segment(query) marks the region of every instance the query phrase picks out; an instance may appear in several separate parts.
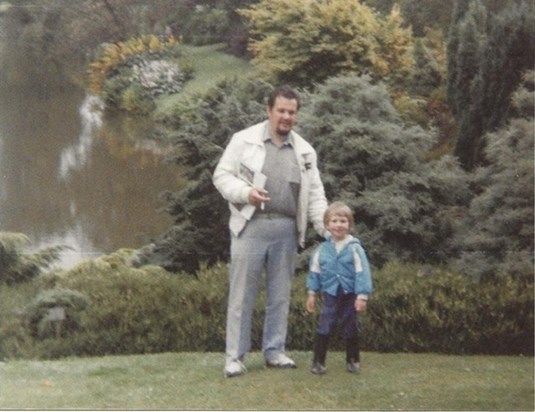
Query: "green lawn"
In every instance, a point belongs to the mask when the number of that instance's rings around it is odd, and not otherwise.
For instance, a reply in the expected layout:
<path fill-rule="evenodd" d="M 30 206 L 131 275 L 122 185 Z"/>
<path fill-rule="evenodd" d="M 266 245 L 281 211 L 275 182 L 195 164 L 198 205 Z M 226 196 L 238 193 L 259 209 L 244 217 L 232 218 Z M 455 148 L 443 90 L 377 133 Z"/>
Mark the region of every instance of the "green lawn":
<path fill-rule="evenodd" d="M 247 60 L 238 58 L 224 52 L 222 45 L 211 45 L 198 47 L 186 45 L 180 46 L 185 60 L 191 64 L 193 71 L 194 77 L 185 83 L 184 88 L 181 92 L 173 95 L 163 96 L 157 100 L 157 112 L 164 112 L 177 101 L 187 98 L 192 95 L 206 92 L 208 90 L 224 79 L 243 78 L 254 72 L 254 68 Z"/>
<path fill-rule="evenodd" d="M 227 379 L 222 376 L 223 357 L 222 353 L 178 353 L 90 358 L 76 358 L 53 361 L 20 360 L 0 364 L 0 409 L 14 408 L 55 409 L 223 409 L 227 410 L 250 409 L 275 410 L 304 409 L 402 410 L 534 410 L 533 357 L 452 356 L 429 354 L 391 354 L 363 353 L 362 372 L 358 376 L 345 372 L 343 353 L 328 353 L 328 373 L 322 377 L 309 373 L 310 353 L 296 352 L 291 354 L 300 366 L 293 370 L 274 370 L 264 368 L 261 353 L 253 353 L 245 359 L 249 372 L 246 376 Z"/>

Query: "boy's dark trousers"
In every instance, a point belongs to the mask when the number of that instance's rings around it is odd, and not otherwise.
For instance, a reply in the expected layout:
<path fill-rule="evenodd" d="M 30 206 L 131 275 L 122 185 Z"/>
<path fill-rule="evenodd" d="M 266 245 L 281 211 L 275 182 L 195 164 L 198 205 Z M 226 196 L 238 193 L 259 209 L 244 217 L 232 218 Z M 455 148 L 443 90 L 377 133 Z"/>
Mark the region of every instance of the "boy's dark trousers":
<path fill-rule="evenodd" d="M 338 296 L 334 296 L 324 293 L 322 310 L 320 316 L 314 347 L 314 354 L 313 363 L 319 363 L 324 367 L 329 338 L 335 328 L 338 320 L 342 328 L 342 335 L 345 339 L 346 343 L 346 362 L 360 362 L 360 354 L 356 313 L 354 308 L 355 294 L 351 293 L 344 293 L 339 291 Z"/>
<path fill-rule="evenodd" d="M 325 367 L 326 359 L 326 355 L 328 347 L 329 336 L 317 334 L 315 340 L 314 349 L 313 364 L 318 363 Z M 356 363 L 360 362 L 360 353 L 358 336 L 354 336 L 354 337 L 346 339 L 346 363 Z"/>

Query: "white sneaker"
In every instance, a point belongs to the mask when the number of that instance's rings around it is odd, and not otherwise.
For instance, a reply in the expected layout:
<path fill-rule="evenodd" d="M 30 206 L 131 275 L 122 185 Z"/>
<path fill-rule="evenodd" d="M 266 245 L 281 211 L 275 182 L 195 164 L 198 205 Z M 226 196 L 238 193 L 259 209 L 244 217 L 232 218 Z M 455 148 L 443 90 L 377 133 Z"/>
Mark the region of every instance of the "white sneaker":
<path fill-rule="evenodd" d="M 227 377 L 233 377 L 241 375 L 246 373 L 247 371 L 245 366 L 241 361 L 237 360 L 234 360 L 229 362 L 225 365 L 224 372 L 224 376 Z"/>
<path fill-rule="evenodd" d="M 295 368 L 297 367 L 294 361 L 290 358 L 284 354 L 281 353 L 270 359 L 266 359 L 266 367 L 283 368 Z"/>

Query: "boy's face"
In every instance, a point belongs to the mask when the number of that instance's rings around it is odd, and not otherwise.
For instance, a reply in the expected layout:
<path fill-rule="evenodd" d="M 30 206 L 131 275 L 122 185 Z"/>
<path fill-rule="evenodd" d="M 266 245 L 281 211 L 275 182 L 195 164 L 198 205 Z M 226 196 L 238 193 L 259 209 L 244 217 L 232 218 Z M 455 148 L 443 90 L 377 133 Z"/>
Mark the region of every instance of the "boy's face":
<path fill-rule="evenodd" d="M 328 220 L 326 229 L 330 232 L 334 241 L 339 241 L 344 239 L 347 235 L 349 233 L 350 225 L 348 218 L 344 216 L 340 215 L 331 215 Z"/>

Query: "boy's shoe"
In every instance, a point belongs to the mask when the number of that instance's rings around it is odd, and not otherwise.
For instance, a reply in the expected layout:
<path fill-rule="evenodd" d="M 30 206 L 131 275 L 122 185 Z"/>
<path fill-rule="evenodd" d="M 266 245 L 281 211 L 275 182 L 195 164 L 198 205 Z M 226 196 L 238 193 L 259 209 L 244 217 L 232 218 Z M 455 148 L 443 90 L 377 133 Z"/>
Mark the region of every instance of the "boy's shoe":
<path fill-rule="evenodd" d="M 247 370 L 245 366 L 242 362 L 238 360 L 228 362 L 225 366 L 224 371 L 224 376 L 227 377 L 233 377 L 245 374 Z"/>
<path fill-rule="evenodd" d="M 348 362 L 347 365 L 347 371 L 351 373 L 360 373 L 360 363 L 358 362 Z"/>
<path fill-rule="evenodd" d="M 325 366 L 318 362 L 314 363 L 311 369 L 311 371 L 313 374 L 322 375 L 326 373 L 327 369 Z"/>
<path fill-rule="evenodd" d="M 266 367 L 281 368 L 295 368 L 297 367 L 294 361 L 290 358 L 284 354 L 280 353 L 275 357 L 271 359 L 266 359 Z"/>

